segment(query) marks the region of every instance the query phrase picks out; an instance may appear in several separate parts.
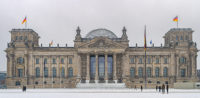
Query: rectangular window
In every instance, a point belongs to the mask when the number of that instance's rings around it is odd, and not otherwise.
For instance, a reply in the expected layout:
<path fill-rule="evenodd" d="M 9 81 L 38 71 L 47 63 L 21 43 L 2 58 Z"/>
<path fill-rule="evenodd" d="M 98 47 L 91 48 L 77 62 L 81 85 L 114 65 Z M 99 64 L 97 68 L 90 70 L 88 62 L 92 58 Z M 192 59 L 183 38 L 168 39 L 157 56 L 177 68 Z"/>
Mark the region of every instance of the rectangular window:
<path fill-rule="evenodd" d="M 151 64 L 151 58 L 148 58 L 148 59 L 147 63 L 150 64 Z"/>
<path fill-rule="evenodd" d="M 44 64 L 47 64 L 47 58 L 44 59 Z"/>
<path fill-rule="evenodd" d="M 159 58 L 156 58 L 156 64 L 159 64 Z"/>
<path fill-rule="evenodd" d="M 17 37 L 16 35 L 15 40 L 18 40 L 18 36 Z"/>
<path fill-rule="evenodd" d="M 143 77 L 143 68 L 140 67 L 138 70 L 138 75 L 140 78 Z"/>
<path fill-rule="evenodd" d="M 61 64 L 64 64 L 64 58 L 61 58 Z"/>
<path fill-rule="evenodd" d="M 36 64 L 39 64 L 39 58 L 36 58 Z"/>
<path fill-rule="evenodd" d="M 48 68 L 46 67 L 44 67 L 44 77 L 48 77 Z"/>
<path fill-rule="evenodd" d="M 164 58 L 164 64 L 168 64 L 168 58 Z"/>
<path fill-rule="evenodd" d="M 56 64 L 56 59 L 54 57 L 52 60 L 53 65 L 54 64 Z"/>
<path fill-rule="evenodd" d="M 18 77 L 23 77 L 23 69 L 18 69 Z"/>
<path fill-rule="evenodd" d="M 179 39 L 177 35 L 176 38 L 177 41 Z"/>
<path fill-rule="evenodd" d="M 130 64 L 134 64 L 135 62 L 133 57 L 131 57 L 130 60 Z"/>
<path fill-rule="evenodd" d="M 20 36 L 20 40 L 24 39 L 22 38 L 24 37 Z"/>
<path fill-rule="evenodd" d="M 181 64 L 186 64 L 186 58 L 185 57 L 181 57 L 179 61 Z"/>
<path fill-rule="evenodd" d="M 25 36 L 24 40 L 27 40 L 27 36 Z"/>
<path fill-rule="evenodd" d="M 185 77 L 186 70 L 185 69 L 181 69 L 181 77 Z"/>
<path fill-rule="evenodd" d="M 139 64 L 142 64 L 143 63 L 142 58 L 139 58 Z"/>
<path fill-rule="evenodd" d="M 72 64 L 72 58 L 69 58 L 69 64 Z"/>

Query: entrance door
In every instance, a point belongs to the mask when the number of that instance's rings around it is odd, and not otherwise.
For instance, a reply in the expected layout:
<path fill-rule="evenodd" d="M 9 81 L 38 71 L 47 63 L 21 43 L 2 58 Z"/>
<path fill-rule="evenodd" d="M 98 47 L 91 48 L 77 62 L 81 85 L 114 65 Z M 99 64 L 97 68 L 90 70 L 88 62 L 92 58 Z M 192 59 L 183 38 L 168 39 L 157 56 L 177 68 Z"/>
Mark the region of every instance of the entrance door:
<path fill-rule="evenodd" d="M 105 72 L 105 57 L 103 56 L 99 56 L 98 59 L 98 68 L 99 76 L 99 80 L 104 80 Z"/>

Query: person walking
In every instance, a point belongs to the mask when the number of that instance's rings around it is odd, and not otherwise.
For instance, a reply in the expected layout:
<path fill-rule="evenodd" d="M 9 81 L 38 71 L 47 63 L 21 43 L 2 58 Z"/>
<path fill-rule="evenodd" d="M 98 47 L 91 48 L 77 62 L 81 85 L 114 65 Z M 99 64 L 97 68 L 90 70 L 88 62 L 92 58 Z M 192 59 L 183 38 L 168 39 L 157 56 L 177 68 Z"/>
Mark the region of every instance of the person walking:
<path fill-rule="evenodd" d="M 161 92 L 161 86 L 157 87 L 159 88 L 159 92 Z"/>
<path fill-rule="evenodd" d="M 137 90 L 136 84 L 135 86 L 135 90 Z"/>
<path fill-rule="evenodd" d="M 24 88 L 25 89 L 23 84 L 22 89 L 23 93 L 24 92 Z"/>
<path fill-rule="evenodd" d="M 167 83 L 166 90 L 167 90 L 167 94 L 168 94 L 169 86 Z"/>
<path fill-rule="evenodd" d="M 156 84 L 156 92 L 158 88 L 158 87 Z"/>
<path fill-rule="evenodd" d="M 24 90 L 26 93 L 26 86 L 24 86 Z"/>
<path fill-rule="evenodd" d="M 165 91 L 165 85 L 163 83 L 162 88 L 162 92 L 164 95 Z"/>
<path fill-rule="evenodd" d="M 141 84 L 141 93 L 143 89 L 142 85 Z"/>

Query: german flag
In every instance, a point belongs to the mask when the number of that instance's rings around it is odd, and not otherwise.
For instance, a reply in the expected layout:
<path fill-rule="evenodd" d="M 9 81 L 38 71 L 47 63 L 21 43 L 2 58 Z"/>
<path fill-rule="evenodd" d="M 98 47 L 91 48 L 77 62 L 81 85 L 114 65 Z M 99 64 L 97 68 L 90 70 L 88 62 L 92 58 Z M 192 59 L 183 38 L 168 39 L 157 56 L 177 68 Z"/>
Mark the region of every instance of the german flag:
<path fill-rule="evenodd" d="M 26 21 L 27 23 L 27 19 L 26 16 L 22 22 L 23 25 Z"/>
<path fill-rule="evenodd" d="M 178 16 L 176 16 L 173 20 L 173 21 L 178 22 Z"/>

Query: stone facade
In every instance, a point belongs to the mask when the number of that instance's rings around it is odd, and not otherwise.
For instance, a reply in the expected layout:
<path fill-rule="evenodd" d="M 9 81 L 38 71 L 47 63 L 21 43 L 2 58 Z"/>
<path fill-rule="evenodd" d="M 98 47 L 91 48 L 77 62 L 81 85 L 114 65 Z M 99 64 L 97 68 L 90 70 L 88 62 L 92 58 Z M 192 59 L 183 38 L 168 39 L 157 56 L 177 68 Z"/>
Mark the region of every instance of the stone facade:
<path fill-rule="evenodd" d="M 8 45 L 8 48 L 5 50 L 7 59 L 7 78 L 6 83 L 8 88 L 16 88 L 21 86 L 26 85 L 31 88 L 44 88 L 42 87 L 51 88 L 72 88 L 76 87 L 76 84 L 80 82 L 83 83 L 94 83 L 96 82 L 101 83 L 105 83 L 124 82 L 127 87 L 131 88 L 136 86 L 145 85 L 145 73 L 144 69 L 146 69 L 146 83 L 148 88 L 154 88 L 156 85 L 169 84 L 172 88 L 174 83 L 179 82 L 193 82 L 197 81 L 197 52 L 196 43 L 194 43 L 192 39 L 192 35 L 193 31 L 189 28 L 175 28 L 171 29 L 164 35 L 165 43 L 162 47 L 154 47 L 154 45 L 151 47 L 147 47 L 146 58 L 146 68 L 144 65 L 145 60 L 144 51 L 144 47 L 138 47 L 137 45 L 134 47 L 130 47 L 128 38 L 125 26 L 122 30 L 122 36 L 118 37 L 112 32 L 106 29 L 97 29 L 90 32 L 84 37 L 81 36 L 81 31 L 79 26 L 76 31 L 76 34 L 74 42 L 74 47 L 60 47 L 58 44 L 57 47 L 51 47 L 51 45 L 48 47 L 43 47 L 42 44 L 39 47 L 39 36 L 36 32 L 31 29 L 13 29 L 10 31 L 11 35 L 11 41 Z"/>

